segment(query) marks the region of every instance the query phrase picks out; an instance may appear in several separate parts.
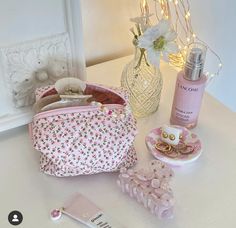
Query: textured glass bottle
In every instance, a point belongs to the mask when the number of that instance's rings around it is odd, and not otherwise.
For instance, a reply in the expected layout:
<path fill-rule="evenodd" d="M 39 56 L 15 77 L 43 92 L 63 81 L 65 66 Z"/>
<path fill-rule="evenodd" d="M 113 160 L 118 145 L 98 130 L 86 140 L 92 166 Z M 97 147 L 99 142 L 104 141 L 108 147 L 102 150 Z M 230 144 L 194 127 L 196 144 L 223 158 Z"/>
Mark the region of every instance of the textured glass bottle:
<path fill-rule="evenodd" d="M 145 54 L 147 53 L 142 53 L 141 48 L 135 48 L 135 55 L 133 60 L 125 66 L 122 74 L 121 83 L 122 87 L 126 88 L 130 94 L 130 99 L 129 99 L 132 110 L 135 117 L 144 117 L 154 112 L 158 109 L 161 95 L 162 85 L 163 85 L 162 76 L 160 70 L 153 66 L 148 64 Z"/>

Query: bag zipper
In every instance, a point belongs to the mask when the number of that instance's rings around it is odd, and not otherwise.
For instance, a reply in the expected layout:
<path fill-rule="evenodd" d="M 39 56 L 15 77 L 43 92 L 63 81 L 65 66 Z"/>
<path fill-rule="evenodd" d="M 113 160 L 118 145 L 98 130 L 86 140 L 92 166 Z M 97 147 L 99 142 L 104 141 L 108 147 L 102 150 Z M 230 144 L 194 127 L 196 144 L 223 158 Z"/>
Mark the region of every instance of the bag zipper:
<path fill-rule="evenodd" d="M 99 110 L 102 108 L 94 106 L 93 106 L 89 105 L 91 106 L 84 106 L 70 107 L 62 108 L 51 110 L 36 114 L 33 118 L 35 120 L 42 118 L 48 117 L 56 115 L 67 114 L 74 113 L 80 111 L 84 112 L 89 111 Z M 124 107 L 123 105 L 117 104 L 106 104 L 102 106 L 105 107 L 107 107 L 109 109 L 123 109 Z"/>

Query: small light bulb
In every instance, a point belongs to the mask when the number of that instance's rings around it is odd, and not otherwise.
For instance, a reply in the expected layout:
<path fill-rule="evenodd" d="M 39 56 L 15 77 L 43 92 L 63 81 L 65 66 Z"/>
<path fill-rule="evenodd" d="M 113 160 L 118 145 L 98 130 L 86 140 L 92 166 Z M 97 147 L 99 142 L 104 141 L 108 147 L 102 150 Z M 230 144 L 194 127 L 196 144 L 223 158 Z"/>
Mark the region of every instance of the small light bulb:
<path fill-rule="evenodd" d="M 196 38 L 196 34 L 193 33 L 192 37 L 193 35 L 193 38 Z"/>
<path fill-rule="evenodd" d="M 187 38 L 187 42 L 190 42 L 190 38 L 188 36 Z"/>
<path fill-rule="evenodd" d="M 179 4 L 178 3 L 178 0 L 175 0 L 175 5 Z"/>
<path fill-rule="evenodd" d="M 164 10 L 161 10 L 161 14 L 163 15 L 164 14 Z"/>
<path fill-rule="evenodd" d="M 220 69 L 222 67 L 222 63 L 220 63 L 219 65 Z"/>
<path fill-rule="evenodd" d="M 190 16 L 190 12 L 187 12 L 185 16 L 185 17 L 187 20 Z"/>

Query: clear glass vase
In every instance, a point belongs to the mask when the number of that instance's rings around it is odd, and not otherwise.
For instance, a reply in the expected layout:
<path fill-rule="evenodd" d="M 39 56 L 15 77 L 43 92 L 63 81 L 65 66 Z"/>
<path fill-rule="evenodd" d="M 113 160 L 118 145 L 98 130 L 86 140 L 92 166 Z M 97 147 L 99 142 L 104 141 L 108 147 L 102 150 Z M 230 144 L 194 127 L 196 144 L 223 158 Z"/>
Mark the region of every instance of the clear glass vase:
<path fill-rule="evenodd" d="M 125 66 L 122 74 L 121 83 L 122 87 L 126 88 L 130 94 L 130 98 L 129 100 L 132 111 L 135 117 L 144 117 L 158 110 L 161 94 L 163 83 L 162 76 L 160 70 L 152 65 L 148 64 L 145 54 L 141 50 L 140 48 L 135 48 L 135 55 L 133 60 Z"/>

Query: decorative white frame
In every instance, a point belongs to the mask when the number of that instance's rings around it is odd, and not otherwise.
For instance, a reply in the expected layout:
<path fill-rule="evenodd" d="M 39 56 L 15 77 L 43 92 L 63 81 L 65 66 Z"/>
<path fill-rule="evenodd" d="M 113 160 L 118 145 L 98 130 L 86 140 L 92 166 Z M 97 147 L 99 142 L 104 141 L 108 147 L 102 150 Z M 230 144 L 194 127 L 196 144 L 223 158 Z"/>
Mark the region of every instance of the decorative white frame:
<path fill-rule="evenodd" d="M 64 0 L 64 4 L 65 26 L 69 35 L 71 42 L 72 53 L 73 63 L 73 67 L 76 72 L 74 73 L 81 78 L 83 80 L 87 79 L 86 78 L 86 69 L 84 51 L 83 29 L 82 20 L 81 9 L 81 5 L 80 0 Z"/>
<path fill-rule="evenodd" d="M 72 57 L 73 74 L 78 77 L 85 81 L 86 77 L 86 70 L 84 53 L 83 42 L 83 31 L 82 26 L 81 7 L 80 0 L 64 0 L 63 5 L 64 3 L 64 19 L 66 31 L 69 35 L 71 45 Z M 31 121 L 33 113 L 32 111 L 32 107 L 26 107 L 19 109 L 15 112 L 0 117 L 0 132 L 13 128 L 27 124 Z M 1 96 L 1 90 L 0 93 Z"/>

